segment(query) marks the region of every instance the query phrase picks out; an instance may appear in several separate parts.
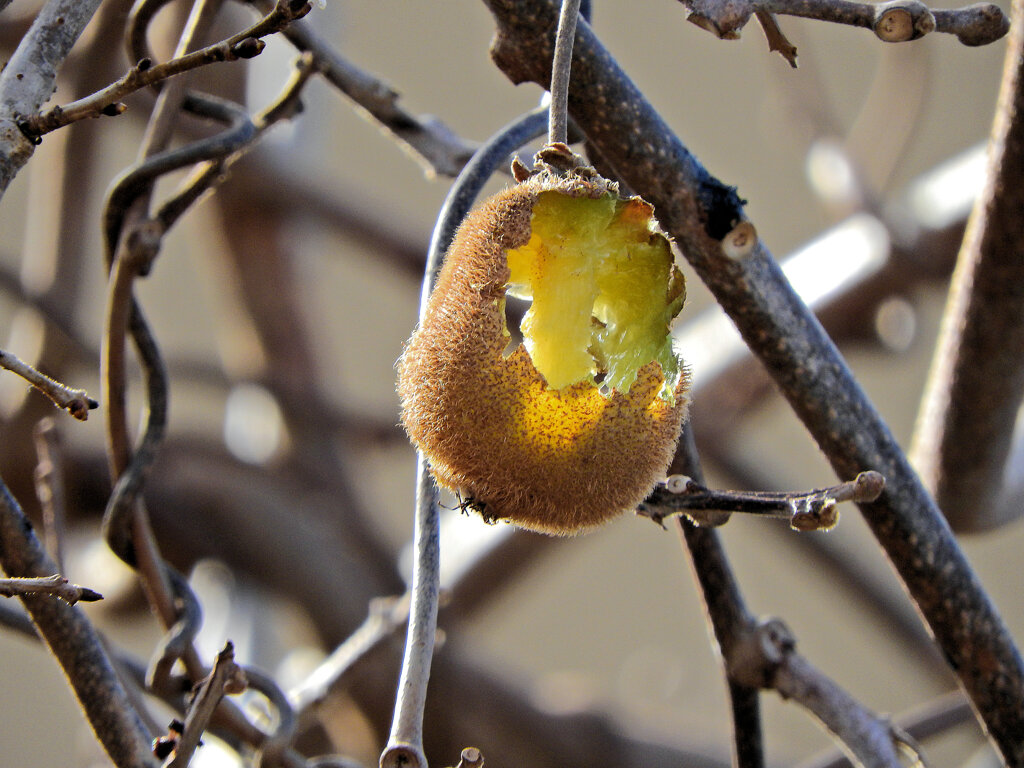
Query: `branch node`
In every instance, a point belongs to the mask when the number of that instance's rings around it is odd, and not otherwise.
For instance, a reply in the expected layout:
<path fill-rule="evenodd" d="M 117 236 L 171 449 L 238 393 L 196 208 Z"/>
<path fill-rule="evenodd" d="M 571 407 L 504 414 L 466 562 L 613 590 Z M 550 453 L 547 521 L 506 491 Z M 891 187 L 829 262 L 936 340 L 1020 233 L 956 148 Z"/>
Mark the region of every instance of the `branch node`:
<path fill-rule="evenodd" d="M 885 487 L 885 479 L 883 475 L 876 471 L 870 470 L 858 474 L 853 482 L 852 494 L 850 500 L 857 502 L 872 502 L 878 499 Z"/>
<path fill-rule="evenodd" d="M 740 260 L 749 256 L 755 249 L 758 237 L 755 227 L 749 220 L 742 220 L 722 239 L 722 248 L 725 255 L 734 260 Z"/>
<path fill-rule="evenodd" d="M 838 524 L 839 514 L 835 499 L 828 496 L 821 497 L 805 497 L 792 500 L 792 513 L 790 519 L 790 528 L 801 532 L 823 530 L 830 530 Z"/>
<path fill-rule="evenodd" d="M 286 11 L 288 18 L 294 21 L 300 19 L 311 12 L 312 8 L 311 4 L 305 0 L 280 0 L 279 7 L 283 7 Z"/>
<path fill-rule="evenodd" d="M 483 768 L 484 764 L 484 759 L 483 755 L 479 749 L 475 747 L 467 747 L 462 750 L 459 763 L 455 768 Z"/>
<path fill-rule="evenodd" d="M 130 265 L 137 276 L 144 277 L 148 275 L 159 252 L 165 232 L 165 228 L 159 220 L 150 218 L 140 222 L 129 233 L 126 244 L 128 257 L 131 261 Z"/>
<path fill-rule="evenodd" d="M 231 54 L 241 59 L 250 59 L 259 55 L 264 49 L 266 44 L 263 40 L 253 37 L 247 37 L 235 44 L 231 48 Z"/>
<path fill-rule="evenodd" d="M 771 682 L 775 672 L 785 661 L 788 655 L 794 652 L 796 647 L 796 639 L 786 624 L 778 618 L 768 618 L 751 627 L 741 635 L 726 657 L 728 677 L 738 684 L 757 689 L 772 687 Z"/>
<path fill-rule="evenodd" d="M 689 476 L 680 474 L 675 474 L 666 478 L 665 485 L 666 489 L 671 493 L 676 494 L 686 493 L 693 486 L 697 485 Z"/>
<path fill-rule="evenodd" d="M 397 742 L 389 746 L 380 757 L 380 768 L 427 768 L 427 762 L 422 750 L 408 743 Z"/>
<path fill-rule="evenodd" d="M 688 10 L 687 21 L 711 33 L 720 39 L 727 40 L 735 40 L 740 38 L 740 32 L 749 20 L 754 10 L 755 3 L 722 2 L 722 0 L 683 0 Z"/>
<path fill-rule="evenodd" d="M 917 0 L 893 0 L 877 6 L 873 28 L 876 35 L 885 42 L 904 42 L 918 39 L 933 31 L 936 26 L 935 17 L 925 5 Z"/>
<path fill-rule="evenodd" d="M 42 142 L 42 137 L 34 128 L 30 118 L 21 117 L 16 118 L 16 124 L 19 130 L 28 141 L 35 146 L 39 146 Z"/>
<path fill-rule="evenodd" d="M 103 107 L 100 111 L 102 115 L 113 117 L 123 114 L 127 109 L 127 105 L 122 102 L 114 102 Z"/>

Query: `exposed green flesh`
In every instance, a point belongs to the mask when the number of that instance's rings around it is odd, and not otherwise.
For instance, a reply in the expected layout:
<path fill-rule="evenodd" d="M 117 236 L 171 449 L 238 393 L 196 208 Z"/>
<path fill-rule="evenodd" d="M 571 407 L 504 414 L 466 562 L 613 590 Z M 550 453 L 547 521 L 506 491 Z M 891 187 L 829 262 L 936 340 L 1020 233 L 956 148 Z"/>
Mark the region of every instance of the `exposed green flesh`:
<path fill-rule="evenodd" d="M 549 388 L 558 390 L 583 380 L 628 393 L 640 367 L 656 359 L 661 365 L 666 379 L 660 395 L 670 401 L 680 373 L 679 361 L 672 348 L 668 326 L 682 306 L 686 292 L 683 277 L 675 266 L 669 240 L 656 230 L 649 205 L 639 200 L 622 200 L 611 194 L 597 199 L 570 196 L 557 192 L 541 192 L 533 208 L 529 243 L 506 254 L 511 274 L 507 294 L 533 301 L 521 325 L 525 345 L 537 370 L 544 376 Z"/>

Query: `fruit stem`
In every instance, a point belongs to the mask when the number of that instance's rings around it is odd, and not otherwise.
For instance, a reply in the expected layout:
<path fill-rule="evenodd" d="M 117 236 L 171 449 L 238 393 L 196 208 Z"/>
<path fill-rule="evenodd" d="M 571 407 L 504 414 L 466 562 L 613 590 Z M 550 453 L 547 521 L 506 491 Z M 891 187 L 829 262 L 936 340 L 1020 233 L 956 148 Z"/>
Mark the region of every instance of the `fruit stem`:
<path fill-rule="evenodd" d="M 552 72 L 550 88 L 551 98 L 548 144 L 567 144 L 567 114 L 568 92 L 573 47 L 581 0 L 563 0 L 560 13 L 552 62 Z"/>

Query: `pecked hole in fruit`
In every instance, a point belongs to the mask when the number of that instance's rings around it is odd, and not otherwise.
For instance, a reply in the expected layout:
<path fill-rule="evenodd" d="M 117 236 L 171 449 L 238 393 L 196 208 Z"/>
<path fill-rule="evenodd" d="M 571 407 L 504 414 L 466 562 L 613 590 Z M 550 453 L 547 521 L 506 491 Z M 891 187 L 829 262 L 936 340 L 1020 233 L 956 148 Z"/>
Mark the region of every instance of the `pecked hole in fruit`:
<path fill-rule="evenodd" d="M 582 381 L 592 381 L 607 396 L 614 390 L 628 393 L 641 367 L 654 360 L 660 363 L 665 376 L 661 396 L 670 401 L 681 372 L 667 329 L 684 302 L 685 284 L 675 264 L 668 240 L 656 230 L 651 207 L 640 199 L 622 200 L 612 194 L 597 198 L 574 197 L 554 192 L 539 193 L 532 212 L 530 241 L 506 254 L 511 276 L 507 288 L 506 313 L 514 300 L 531 301 L 520 326 L 529 356 L 550 389 L 559 390 Z"/>
<path fill-rule="evenodd" d="M 531 305 L 529 300 L 506 294 L 504 305 L 504 313 L 505 327 L 508 337 L 508 342 L 503 353 L 503 357 L 507 358 L 516 350 L 523 341 L 521 326 L 524 316 Z"/>

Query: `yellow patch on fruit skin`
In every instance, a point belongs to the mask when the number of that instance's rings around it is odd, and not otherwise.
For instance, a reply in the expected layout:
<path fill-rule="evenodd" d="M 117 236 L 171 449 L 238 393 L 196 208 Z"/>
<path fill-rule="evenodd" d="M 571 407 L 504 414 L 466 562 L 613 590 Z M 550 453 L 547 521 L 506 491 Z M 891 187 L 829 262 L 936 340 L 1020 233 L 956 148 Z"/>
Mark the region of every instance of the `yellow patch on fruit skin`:
<path fill-rule="evenodd" d="M 541 175 L 497 195 L 470 214 L 456 235 L 421 325 L 413 335 L 398 366 L 402 420 L 414 443 L 424 452 L 439 483 L 481 503 L 487 519 L 504 518 L 529 529 L 563 535 L 584 531 L 640 503 L 666 472 L 686 409 L 687 378 L 667 339 L 668 323 L 682 304 L 682 277 L 674 268 L 667 239 L 651 224 L 650 205 L 611 197 L 605 184 Z M 535 306 L 549 302 L 532 325 L 524 323 L 527 342 L 507 357 L 503 298 L 513 276 L 512 292 L 528 290 Z M 602 275 L 601 259 L 588 257 L 594 247 L 617 249 L 618 266 Z M 624 319 L 647 323 L 646 329 L 632 336 L 626 327 L 609 340 L 599 335 Z M 624 384 L 601 391 L 594 373 Z M 560 313 L 567 287 L 573 289 L 572 311 Z M 547 378 L 537 371 L 547 364 L 562 372 Z M 616 305 L 616 293 L 628 292 L 626 304 Z M 578 240 L 588 244 L 581 253 Z"/>

